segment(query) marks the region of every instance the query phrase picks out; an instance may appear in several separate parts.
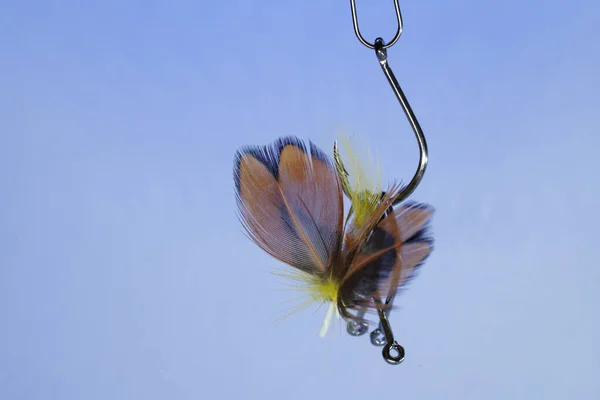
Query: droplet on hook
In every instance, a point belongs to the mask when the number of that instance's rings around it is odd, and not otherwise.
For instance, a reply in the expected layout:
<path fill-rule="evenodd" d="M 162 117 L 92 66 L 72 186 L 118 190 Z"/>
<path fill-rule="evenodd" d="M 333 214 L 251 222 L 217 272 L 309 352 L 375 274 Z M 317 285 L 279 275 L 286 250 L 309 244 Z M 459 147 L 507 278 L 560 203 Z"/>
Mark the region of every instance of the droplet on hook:
<path fill-rule="evenodd" d="M 382 346 L 386 344 L 387 343 L 385 335 L 383 331 L 379 328 L 378 328 L 371 332 L 370 337 L 371 343 L 376 346 Z"/>
<path fill-rule="evenodd" d="M 368 331 L 368 324 L 364 322 L 350 321 L 347 324 L 347 331 L 350 335 L 355 336 L 360 336 L 364 334 Z"/>

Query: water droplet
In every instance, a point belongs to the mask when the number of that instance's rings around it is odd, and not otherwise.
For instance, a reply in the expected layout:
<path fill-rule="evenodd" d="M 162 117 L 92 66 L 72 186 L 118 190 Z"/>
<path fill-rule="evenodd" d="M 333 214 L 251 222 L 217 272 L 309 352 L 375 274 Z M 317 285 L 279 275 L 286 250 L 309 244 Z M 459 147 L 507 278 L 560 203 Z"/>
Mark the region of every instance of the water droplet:
<path fill-rule="evenodd" d="M 355 336 L 360 336 L 364 334 L 368 331 L 368 324 L 364 322 L 350 321 L 347 324 L 347 331 L 350 335 Z"/>
<path fill-rule="evenodd" d="M 370 335 L 371 343 L 376 346 L 382 346 L 386 344 L 386 340 L 384 332 L 383 333 L 381 329 L 378 328 L 373 331 L 372 331 Z"/>

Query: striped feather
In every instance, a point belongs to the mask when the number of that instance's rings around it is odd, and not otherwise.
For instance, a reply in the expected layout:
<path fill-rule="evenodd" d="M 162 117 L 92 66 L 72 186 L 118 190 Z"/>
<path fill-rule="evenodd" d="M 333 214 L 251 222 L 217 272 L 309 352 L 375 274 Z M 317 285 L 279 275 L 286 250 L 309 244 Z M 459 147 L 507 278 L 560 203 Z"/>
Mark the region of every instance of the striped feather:
<path fill-rule="evenodd" d="M 324 153 L 311 143 L 307 146 L 300 140 L 294 137 L 287 137 L 278 140 L 271 145 L 260 147 L 248 147 L 239 151 L 235 158 L 234 174 L 239 215 L 248 237 L 265 251 L 281 261 L 308 273 L 323 275 L 330 269 L 339 253 L 343 226 L 343 202 L 341 185 L 334 166 Z"/>

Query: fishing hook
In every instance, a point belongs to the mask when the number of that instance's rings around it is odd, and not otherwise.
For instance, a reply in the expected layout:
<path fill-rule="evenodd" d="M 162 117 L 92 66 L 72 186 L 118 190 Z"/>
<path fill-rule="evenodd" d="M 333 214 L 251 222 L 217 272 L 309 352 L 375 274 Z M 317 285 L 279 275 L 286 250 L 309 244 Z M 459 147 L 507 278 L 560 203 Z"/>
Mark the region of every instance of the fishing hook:
<path fill-rule="evenodd" d="M 394 205 L 398 204 L 410 196 L 414 191 L 422 179 L 426 169 L 428 161 L 428 150 L 426 140 L 421 127 L 387 60 L 387 49 L 394 45 L 400 37 L 403 31 L 403 20 L 399 4 L 399 0 L 394 0 L 395 11 L 397 22 L 397 30 L 395 35 L 390 42 L 386 44 L 382 38 L 378 37 L 373 43 L 369 43 L 362 35 L 360 31 L 359 26 L 355 0 L 350 0 L 354 30 L 355 34 L 360 42 L 368 48 L 374 50 L 382 70 L 388 81 L 406 116 L 418 142 L 420 153 L 419 161 L 417 169 L 411 181 L 403 189 L 399 197 L 395 200 Z"/>
<path fill-rule="evenodd" d="M 387 49 L 393 46 L 399 39 L 403 31 L 403 20 L 398 0 L 394 0 L 394 4 L 397 23 L 397 29 L 393 38 L 386 44 L 380 36 L 372 43 L 368 42 L 361 34 L 358 21 L 355 0 L 350 0 L 354 32 L 359 41 L 368 48 L 374 50 L 381 68 L 403 110 L 414 133 L 419 147 L 419 161 L 416 172 L 411 180 L 402 190 L 392 205 L 396 205 L 403 201 L 411 195 L 419 184 L 423 177 L 428 163 L 428 152 L 427 143 L 421 127 L 387 60 Z M 381 308 L 377 310 L 380 322 L 379 327 L 370 334 L 372 344 L 379 346 L 384 345 L 382 352 L 384 359 L 391 364 L 397 364 L 403 361 L 405 353 L 403 348 L 395 340 L 388 318 L 390 307 L 385 310 Z M 368 325 L 363 322 L 349 322 L 346 329 L 351 335 L 358 336 L 364 334 L 368 329 Z M 385 300 L 386 305 L 393 303 L 395 295 Z M 334 146 L 334 157 L 338 157 L 337 142 Z M 393 350 L 397 355 L 391 354 Z"/>

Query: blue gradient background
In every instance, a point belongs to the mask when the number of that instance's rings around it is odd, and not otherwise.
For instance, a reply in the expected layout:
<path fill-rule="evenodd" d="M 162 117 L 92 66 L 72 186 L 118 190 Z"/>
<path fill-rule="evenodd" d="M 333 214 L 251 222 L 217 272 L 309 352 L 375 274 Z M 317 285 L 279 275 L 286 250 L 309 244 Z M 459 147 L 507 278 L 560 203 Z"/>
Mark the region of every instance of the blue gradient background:
<path fill-rule="evenodd" d="M 596 1 L 401 1 L 406 31 L 389 53 L 390 62 L 426 132 L 430 148 L 430 168 L 413 198 L 435 205 L 436 250 L 408 291 L 403 293 L 391 318 L 397 338 L 408 350 L 403 365 L 389 367 L 366 337 L 354 338 L 342 333 L 321 341 L 317 335 L 324 309 L 316 315 L 307 310 L 275 326 L 288 295 L 278 291 L 280 281 L 269 273 L 279 265 L 244 237 L 234 209 L 232 158 L 238 145 L 267 143 L 289 133 L 313 140 L 329 152 L 338 128 L 356 135 L 377 151 L 385 179 L 410 178 L 418 158 L 413 135 L 373 55 L 354 38 L 348 1 L 124 1 L 64 2 L 4 2 L 0 12 L 0 399 L 365 399 L 600 399 L 600 250 L 598 242 L 600 180 L 599 176 L 600 4 Z M 395 30 L 392 0 L 357 1 L 365 37 L 391 36 Z"/>

